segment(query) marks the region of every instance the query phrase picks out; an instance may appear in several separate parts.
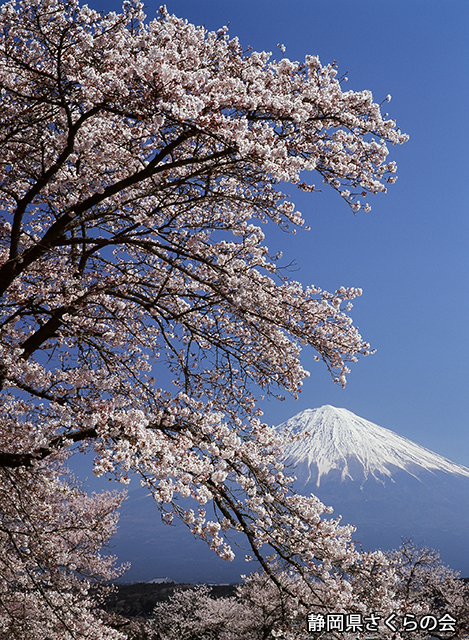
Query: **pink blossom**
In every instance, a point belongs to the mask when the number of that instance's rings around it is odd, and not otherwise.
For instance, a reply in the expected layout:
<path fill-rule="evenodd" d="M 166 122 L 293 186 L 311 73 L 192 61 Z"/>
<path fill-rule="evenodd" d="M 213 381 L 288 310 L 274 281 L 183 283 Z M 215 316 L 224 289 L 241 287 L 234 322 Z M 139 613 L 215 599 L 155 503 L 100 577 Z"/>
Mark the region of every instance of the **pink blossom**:
<path fill-rule="evenodd" d="M 342 91 L 336 68 L 308 55 L 303 64 L 284 58 L 275 62 L 266 52 L 247 52 L 223 28 L 214 34 L 160 10 L 158 17 L 147 25 L 140 2 L 125 3 L 122 14 L 100 14 L 74 0 L 19 0 L 0 7 L 1 164 L 0 283 L 2 321 L 0 327 L 0 461 L 6 474 L 17 474 L 32 499 L 31 519 L 42 523 L 39 503 L 52 504 L 51 523 L 67 517 L 55 498 L 62 486 L 48 462 L 72 449 L 95 452 L 95 475 L 112 473 L 125 484 L 132 473 L 139 474 L 168 520 L 177 515 L 221 557 L 231 560 L 234 552 L 222 536 L 231 528 L 245 533 L 255 557 L 279 587 L 305 602 L 312 597 L 310 585 L 320 581 L 324 599 L 340 607 L 360 600 L 349 584 L 348 572 L 367 563 L 351 542 L 352 529 L 322 517 L 329 512 L 315 497 L 296 496 L 278 458 L 282 440 L 261 418 L 259 396 L 298 395 L 308 373 L 299 361 L 302 348 L 311 348 L 339 384 L 344 385 L 350 364 L 371 351 L 346 313 L 361 289 L 341 287 L 333 293 L 293 281 L 269 253 L 261 225 L 268 221 L 287 231 L 306 227 L 303 215 L 278 187 L 284 181 L 314 195 L 315 185 L 299 182 L 302 172 L 313 171 L 355 211 L 370 209 L 356 198 L 384 191 L 396 178 L 387 145 L 402 144 L 407 138 L 381 112 L 370 91 Z M 99 509 L 64 487 L 65 504 L 92 521 Z M 212 500 L 225 526 L 206 521 L 203 506 Z M 41 488 L 34 475 L 42 464 L 51 472 L 50 484 Z M 28 580 L 22 555 L 8 580 Z M 177 495 L 194 498 L 197 514 L 178 506 Z M 281 571 L 262 554 L 273 551 L 286 562 Z M 84 560 L 63 549 L 67 568 Z M 36 592 L 34 605 L 44 619 L 47 607 Z M 102 567 L 93 541 L 91 568 Z M 164 390 L 154 385 L 162 370 L 168 383 Z M 108 520 L 98 537 L 103 541 L 114 524 Z M 40 526 L 40 543 L 47 547 L 47 527 Z M 115 498 L 96 498 L 97 504 L 115 504 Z"/>

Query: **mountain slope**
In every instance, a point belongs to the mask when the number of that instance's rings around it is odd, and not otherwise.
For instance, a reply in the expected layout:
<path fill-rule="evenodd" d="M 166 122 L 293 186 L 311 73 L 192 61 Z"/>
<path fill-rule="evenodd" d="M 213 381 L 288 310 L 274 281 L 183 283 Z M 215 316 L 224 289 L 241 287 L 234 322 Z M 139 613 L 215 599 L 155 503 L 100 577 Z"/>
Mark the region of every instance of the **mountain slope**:
<path fill-rule="evenodd" d="M 289 431 L 298 439 L 285 447 L 285 462 L 296 477 L 295 488 L 300 493 L 315 493 L 326 505 L 334 507 L 334 516 L 341 515 L 343 523 L 352 524 L 357 527 L 355 538 L 367 549 L 388 549 L 398 547 L 402 537 L 413 537 L 415 542 L 439 550 L 445 563 L 469 577 L 469 469 L 453 462 L 407 439 L 357 416 L 345 409 L 337 409 L 327 405 L 318 409 L 303 411 L 277 427 L 282 432 Z"/>
<path fill-rule="evenodd" d="M 316 485 L 320 486 L 321 478 L 334 470 L 339 471 L 341 480 L 366 481 L 370 476 L 382 482 L 386 478 L 392 479 L 392 475 L 397 469 L 402 470 L 416 477 L 423 471 L 435 472 L 439 471 L 469 478 L 469 469 L 453 462 L 389 430 L 357 416 L 350 411 L 326 405 L 318 409 L 309 409 L 298 414 L 278 427 L 280 431 L 290 430 L 295 435 L 311 434 L 287 446 L 285 452 L 289 461 L 297 467 L 306 465 L 309 469 L 308 482 L 314 477 Z"/>
<path fill-rule="evenodd" d="M 357 529 L 354 537 L 366 549 L 390 549 L 399 547 L 402 537 L 414 536 L 415 542 L 440 550 L 443 561 L 467 577 L 469 573 L 469 469 L 456 464 L 390 431 L 356 416 L 349 411 L 326 406 L 319 409 L 303 411 L 278 427 L 282 432 L 288 427 L 299 439 L 285 448 L 286 461 L 298 479 L 294 486 L 299 493 L 317 495 L 326 505 L 334 508 L 333 518 L 341 514 L 343 523 L 356 525 Z M 124 581 L 150 580 L 156 576 L 168 576 L 177 582 L 238 582 L 240 574 L 253 571 L 257 565 L 244 563 L 244 554 L 250 550 L 234 548 L 238 557 L 231 563 L 221 561 L 204 543 L 195 540 L 182 522 L 172 526 L 164 525 L 151 498 L 143 488 L 130 492 L 129 499 L 124 503 L 118 533 L 112 538 L 112 547 L 121 562 L 132 561 L 132 568 L 124 577 Z"/>

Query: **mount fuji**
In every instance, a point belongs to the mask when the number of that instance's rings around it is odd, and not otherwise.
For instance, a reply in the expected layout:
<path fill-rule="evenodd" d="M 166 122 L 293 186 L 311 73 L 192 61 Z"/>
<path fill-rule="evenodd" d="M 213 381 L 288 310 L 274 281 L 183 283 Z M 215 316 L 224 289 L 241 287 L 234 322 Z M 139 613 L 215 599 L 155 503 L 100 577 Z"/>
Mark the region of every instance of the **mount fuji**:
<path fill-rule="evenodd" d="M 295 487 L 298 492 L 305 494 L 313 493 L 334 510 L 333 516 L 342 515 L 342 523 L 355 525 L 357 529 L 354 537 L 366 549 L 389 549 L 398 547 L 402 538 L 412 537 L 414 542 L 439 550 L 443 562 L 460 571 L 462 576 L 469 576 L 469 469 L 453 462 L 391 431 L 359 417 L 347 410 L 328 406 L 305 410 L 278 426 L 278 431 L 291 433 L 295 438 L 283 448 L 288 469 L 296 478 Z"/>
<path fill-rule="evenodd" d="M 439 550 L 443 561 L 469 578 L 469 469 L 440 456 L 391 431 L 358 417 L 348 410 L 325 406 L 317 409 L 303 411 L 277 427 L 280 432 L 290 431 L 296 439 L 284 447 L 285 464 L 290 475 L 296 475 L 295 489 L 302 494 L 314 494 L 335 510 L 331 517 L 342 516 L 342 523 L 357 526 L 354 538 L 363 548 L 388 550 L 400 547 L 401 537 L 412 537 L 416 543 Z M 181 522 L 172 527 L 163 524 L 151 497 L 145 489 L 131 490 L 128 500 L 122 506 L 118 532 L 111 540 L 112 549 L 121 562 L 131 561 L 132 567 L 121 579 L 126 582 L 151 580 L 158 576 L 166 576 L 177 582 L 240 582 L 240 574 L 253 571 L 256 567 L 245 563 L 246 543 L 239 539 L 240 549 L 234 548 L 237 555 L 233 562 L 227 563 L 216 556 L 204 543 L 197 541 Z"/>

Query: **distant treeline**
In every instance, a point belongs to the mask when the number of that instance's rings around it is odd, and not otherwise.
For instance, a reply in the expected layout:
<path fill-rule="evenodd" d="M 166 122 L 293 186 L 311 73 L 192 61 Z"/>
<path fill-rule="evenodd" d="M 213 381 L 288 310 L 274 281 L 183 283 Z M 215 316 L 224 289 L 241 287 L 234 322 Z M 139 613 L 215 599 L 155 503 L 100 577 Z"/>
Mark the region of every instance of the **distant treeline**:
<path fill-rule="evenodd" d="M 108 613 L 115 614 L 129 618 L 142 618 L 149 619 L 157 602 L 167 601 L 176 590 L 184 590 L 193 589 L 195 585 L 187 584 L 178 584 L 172 582 L 168 583 L 152 583 L 114 584 L 114 591 L 107 595 L 105 598 L 103 607 Z M 238 585 L 234 584 L 232 585 L 209 585 L 211 588 L 211 596 L 215 598 L 234 596 Z"/>

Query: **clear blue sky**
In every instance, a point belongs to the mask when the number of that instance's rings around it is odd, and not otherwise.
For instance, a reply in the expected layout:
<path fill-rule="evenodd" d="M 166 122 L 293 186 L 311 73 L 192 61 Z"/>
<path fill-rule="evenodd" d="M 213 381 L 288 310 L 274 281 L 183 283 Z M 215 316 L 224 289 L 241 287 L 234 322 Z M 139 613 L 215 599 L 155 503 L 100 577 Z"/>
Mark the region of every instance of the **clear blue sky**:
<path fill-rule="evenodd" d="M 333 384 L 322 363 L 313 363 L 312 353 L 304 352 L 304 364 L 311 372 L 299 401 L 271 402 L 264 405 L 266 421 L 276 425 L 304 409 L 330 404 L 347 409 L 469 467 L 469 387 L 468 382 L 469 340 L 469 241 L 468 192 L 469 0 L 396 0 L 392 3 L 376 0 L 167 0 L 168 11 L 213 31 L 226 24 L 245 47 L 270 51 L 279 57 L 278 42 L 286 45 L 286 57 L 302 61 L 306 54 L 318 55 L 323 64 L 336 60 L 349 79 L 347 89 L 370 89 L 378 103 L 391 93 L 392 101 L 385 108 L 411 138 L 407 144 L 391 150 L 391 158 L 398 162 L 398 181 L 386 194 L 371 198 L 372 212 L 354 216 L 336 192 L 297 195 L 294 200 L 312 229 L 292 237 L 277 233 L 265 240 L 273 253 L 282 248 L 286 261 L 296 260 L 298 270 L 291 275 L 305 285 L 312 283 L 330 291 L 343 286 L 360 286 L 364 292 L 352 308 L 352 317 L 364 336 L 378 352 L 354 365 L 345 391 Z M 159 537 L 142 550 L 143 562 L 119 550 L 120 560 L 134 560 L 134 570 L 125 579 L 150 579 L 167 571 L 158 559 Z M 89 4 L 100 11 L 120 10 L 120 0 L 90 0 Z M 91 475 L 90 460 L 72 464 L 79 474 Z M 113 486 L 95 478 L 90 483 L 95 490 Z M 199 564 L 210 563 L 201 542 Z M 159 3 L 147 6 L 148 17 L 154 16 Z M 170 569 L 171 578 L 182 579 L 174 568 Z M 189 564 L 181 573 L 190 580 Z M 188 550 L 192 538 L 188 532 L 186 542 Z"/>
<path fill-rule="evenodd" d="M 345 391 L 333 385 L 322 363 L 312 363 L 312 353 L 304 352 L 304 363 L 312 373 L 299 400 L 265 404 L 265 418 L 276 424 L 304 409 L 328 403 L 348 409 L 469 467 L 469 400 L 468 377 L 469 343 L 469 236 L 468 199 L 469 3 L 465 0 L 395 0 L 391 3 L 380 0 L 263 0 L 167 0 L 167 10 L 213 31 L 226 24 L 243 45 L 280 54 L 276 43 L 285 44 L 288 58 L 303 61 L 305 54 L 317 54 L 323 64 L 338 60 L 340 73 L 348 72 L 348 89 L 370 89 L 378 103 L 391 93 L 392 100 L 386 109 L 410 137 L 409 143 L 391 150 L 391 159 L 397 160 L 399 181 L 386 194 L 371 198 L 372 212 L 353 215 L 335 192 L 298 196 L 295 200 L 313 230 L 287 239 L 282 235 L 284 257 L 296 259 L 299 270 L 293 278 L 331 290 L 343 286 L 360 286 L 364 291 L 351 312 L 356 324 L 378 353 L 354 365 Z M 119 1 L 93 0 L 88 4 L 100 10 L 120 10 Z M 277 234 L 266 244 L 273 250 L 280 248 Z M 146 13 L 152 18 L 159 4 L 149 4 Z"/>

